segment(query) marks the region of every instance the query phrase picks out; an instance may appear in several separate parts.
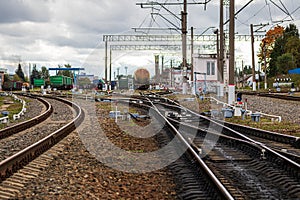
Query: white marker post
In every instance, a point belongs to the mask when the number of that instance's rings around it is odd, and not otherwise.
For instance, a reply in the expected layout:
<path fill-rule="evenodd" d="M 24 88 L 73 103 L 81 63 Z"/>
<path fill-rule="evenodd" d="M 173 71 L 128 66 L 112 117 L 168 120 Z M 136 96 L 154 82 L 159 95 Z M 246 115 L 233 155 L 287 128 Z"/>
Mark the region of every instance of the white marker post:
<path fill-rule="evenodd" d="M 117 119 L 118 117 L 117 114 L 118 116 L 117 112 L 118 114 L 117 110 L 118 112 L 117 105 L 117 100 L 115 103 L 116 112 L 115 110 L 115 121 L 117 124 Z"/>

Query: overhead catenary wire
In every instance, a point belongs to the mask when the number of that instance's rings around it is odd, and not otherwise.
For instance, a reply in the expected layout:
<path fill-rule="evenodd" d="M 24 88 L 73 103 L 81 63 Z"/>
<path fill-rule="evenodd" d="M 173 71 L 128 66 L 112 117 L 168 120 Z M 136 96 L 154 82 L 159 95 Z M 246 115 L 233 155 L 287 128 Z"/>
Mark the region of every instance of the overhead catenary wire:
<path fill-rule="evenodd" d="M 291 12 L 291 16 L 292 15 L 300 9 L 300 6 L 298 6 L 295 10 Z M 287 17 L 283 18 L 283 20 L 284 20 L 290 16 L 285 16 Z M 293 20 L 294 20 L 294 19 L 293 18 Z"/>
<path fill-rule="evenodd" d="M 250 17 L 244 22 L 241 24 L 246 24 L 248 21 L 249 23 L 249 20 L 253 19 L 255 17 L 262 11 L 266 8 L 266 5 L 265 5 L 261 8 L 254 14 Z M 247 28 L 248 26 L 249 28 L 249 24 L 247 24 Z"/>
<path fill-rule="evenodd" d="M 266 4 L 268 8 L 269 13 L 270 21 L 273 21 L 272 16 L 271 8 L 270 5 L 267 0 L 265 0 Z"/>
<path fill-rule="evenodd" d="M 285 10 L 288 15 L 289 15 L 292 20 L 293 20 L 293 18 L 290 13 L 286 7 L 282 2 L 283 1 L 279 0 L 281 4 Z"/>
<path fill-rule="evenodd" d="M 269 17 L 265 17 L 266 21 L 263 23 L 269 23 L 270 28 L 271 28 L 277 25 L 290 21 L 295 21 L 294 14 L 295 13 L 300 9 L 300 6 L 292 6 L 286 2 L 281 0 L 277 0 L 281 2 L 280 3 L 276 3 L 272 0 L 265 0 L 265 4 L 259 9 L 251 16 L 246 19 L 247 20 L 242 20 L 236 17 L 236 21 L 237 21 L 242 25 L 246 27 L 251 25 L 250 24 L 258 17 L 259 19 L 260 14 L 264 13 L 269 15 Z M 287 16 L 282 19 L 276 19 L 276 13 L 280 12 Z M 293 7 L 294 11 L 291 11 Z M 289 5 L 288 7 L 285 5 Z M 262 21 L 261 19 L 258 21 Z"/>
<path fill-rule="evenodd" d="M 153 1 L 147 0 L 146 2 L 142 3 L 136 3 L 136 5 L 140 5 L 142 9 L 143 8 L 153 8 L 151 15 L 151 20 L 149 24 L 148 31 L 148 32 L 154 28 L 154 24 L 161 28 L 160 23 L 162 23 L 168 26 L 175 26 L 175 28 L 169 28 L 171 29 L 164 28 L 162 29 L 170 31 L 171 30 L 179 32 L 180 29 L 181 31 L 181 21 L 182 19 L 178 16 L 182 14 L 181 13 L 175 14 L 174 13 L 170 8 L 172 6 L 179 6 L 176 8 L 180 8 L 182 11 L 183 4 L 181 1 L 177 0 L 177 2 L 173 2 L 168 0 L 161 1 L 157 0 L 158 1 Z M 205 9 L 208 3 L 212 1 L 210 0 L 203 0 L 199 1 L 193 0 L 189 2 L 187 2 L 187 4 L 194 5 L 205 5 Z M 142 25 L 138 27 L 141 29 L 145 29 L 146 31 L 146 28 L 142 28 Z M 162 22 L 158 19 L 161 18 Z M 156 15 L 155 17 L 152 15 Z M 154 29 L 157 30 L 159 29 Z"/>

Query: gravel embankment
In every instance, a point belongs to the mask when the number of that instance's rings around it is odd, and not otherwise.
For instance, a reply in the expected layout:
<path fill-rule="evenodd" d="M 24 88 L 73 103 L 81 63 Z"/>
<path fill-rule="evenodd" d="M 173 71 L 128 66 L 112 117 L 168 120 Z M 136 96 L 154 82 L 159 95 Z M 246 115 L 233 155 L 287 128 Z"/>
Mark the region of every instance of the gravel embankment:
<path fill-rule="evenodd" d="M 44 171 L 37 179 L 35 179 L 25 187 L 21 196 L 18 197 L 21 199 L 105 199 L 176 199 L 175 185 L 173 181 L 172 176 L 166 169 L 145 173 L 130 173 L 114 169 L 107 166 L 96 159 L 86 148 L 81 139 L 85 133 L 88 134 L 92 127 L 90 122 L 84 122 L 77 131 L 81 133 L 72 133 L 69 144 L 64 149 Z M 108 118 L 108 112 L 109 104 L 102 103 L 101 107 L 97 107 L 97 115 L 98 119 L 101 123 L 101 129 L 105 131 L 106 136 L 117 146 L 128 151 L 137 152 L 152 151 L 158 149 L 157 144 L 154 138 L 143 139 L 139 138 L 134 139 L 130 137 L 115 124 L 114 120 Z M 128 122 L 128 130 L 135 131 L 135 126 Z M 139 126 L 147 126 L 147 123 L 140 122 Z M 111 152 L 107 151 L 107 158 Z M 98 148 L 102 148 L 100 142 Z"/>
<path fill-rule="evenodd" d="M 28 120 L 37 116 L 41 114 L 46 110 L 46 108 L 41 102 L 36 99 L 34 99 L 26 97 L 20 96 L 20 98 L 24 100 L 28 100 L 28 102 L 26 104 L 26 111 L 22 117 L 21 115 L 21 118 L 15 121 L 14 120 L 10 120 L 8 124 L 7 123 L 7 127 L 11 126 L 24 121 Z"/>
<path fill-rule="evenodd" d="M 294 123 L 300 124 L 300 102 L 294 101 L 283 100 L 279 99 L 249 95 L 243 95 L 243 99 L 247 99 L 248 103 L 248 109 L 254 111 L 262 112 L 268 114 L 274 115 L 278 115 L 282 117 L 282 120 L 285 120 Z"/>
<path fill-rule="evenodd" d="M 46 99 L 51 103 L 53 107 L 53 112 L 50 117 L 41 123 L 34 126 L 11 136 L 0 140 L 0 161 L 1 161 L 29 146 L 47 136 L 53 132 L 57 130 L 66 124 L 73 119 L 73 113 L 72 108 L 61 102 L 50 99 Z M 37 111 L 40 111 L 39 106 L 35 107 L 31 105 L 31 109 L 28 113 L 34 114 L 38 115 Z"/>

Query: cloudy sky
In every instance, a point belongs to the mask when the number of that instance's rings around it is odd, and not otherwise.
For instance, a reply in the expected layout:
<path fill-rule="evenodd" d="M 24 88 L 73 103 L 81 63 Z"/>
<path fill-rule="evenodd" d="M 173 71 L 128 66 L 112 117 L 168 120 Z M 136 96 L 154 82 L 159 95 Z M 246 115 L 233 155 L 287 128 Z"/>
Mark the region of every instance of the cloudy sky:
<path fill-rule="evenodd" d="M 24 71 L 28 71 L 29 63 L 49 67 L 57 67 L 57 65 L 70 64 L 75 67 L 85 67 L 88 74 L 104 76 L 104 43 L 102 39 L 103 35 L 114 34 L 118 35 L 129 34 L 143 34 L 132 30 L 136 27 L 148 27 L 173 28 L 180 25 L 179 21 L 171 14 L 166 11 L 167 9 L 179 17 L 182 6 L 167 6 L 163 9 L 158 7 L 152 8 L 142 8 L 135 3 L 147 2 L 147 0 L 31 0 L 0 0 L 0 61 L 1 67 L 8 68 L 11 73 L 15 72 L 18 62 L 22 64 Z M 249 34 L 249 24 L 271 23 L 262 30 L 268 29 L 276 24 L 276 21 L 293 20 L 280 24 L 285 26 L 289 23 L 295 23 L 299 28 L 300 4 L 299 0 L 254 0 L 236 17 L 236 32 L 243 34 Z M 203 5 L 188 5 L 188 27 L 195 27 L 195 34 L 200 34 L 209 27 L 218 27 L 218 8 L 219 0 L 211 0 L 204 11 Z M 112 55 L 112 61 L 113 73 L 119 67 L 121 73 L 125 73 L 125 66 L 128 66 L 128 73 L 132 73 L 137 67 L 147 67 L 153 70 L 154 54 L 165 52 L 115 51 Z M 239 54 L 243 50 L 244 54 L 238 55 L 238 59 L 250 60 L 248 54 L 250 47 L 249 41 L 246 49 L 244 44 L 237 45 L 236 50 Z M 250 0 L 236 0 L 236 11 L 241 8 Z M 166 59 L 175 59 L 179 56 L 172 54 L 166 54 Z M 178 0 L 156 0 L 156 2 L 183 2 Z M 188 0 L 188 2 L 202 2 L 205 0 Z M 172 24 L 160 17 L 165 16 Z M 208 30 L 205 34 L 212 34 L 212 30 Z M 155 12 L 161 15 L 150 15 Z M 152 30 L 146 33 L 155 34 Z M 168 31 L 166 33 L 173 34 L 177 33 Z M 228 19 L 228 11 L 224 12 Z"/>

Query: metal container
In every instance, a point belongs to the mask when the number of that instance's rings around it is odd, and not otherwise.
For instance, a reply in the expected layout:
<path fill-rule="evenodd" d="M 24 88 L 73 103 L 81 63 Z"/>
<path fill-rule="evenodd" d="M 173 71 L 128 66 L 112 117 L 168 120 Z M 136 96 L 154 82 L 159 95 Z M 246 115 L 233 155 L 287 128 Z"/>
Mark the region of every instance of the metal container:
<path fill-rule="evenodd" d="M 134 85 L 135 89 L 147 89 L 149 87 L 150 79 L 150 74 L 148 70 L 144 68 L 140 68 L 136 70 L 134 74 Z"/>
<path fill-rule="evenodd" d="M 35 79 L 33 80 L 34 84 L 33 82 L 34 87 L 39 87 L 45 85 L 45 80 L 43 79 Z"/>

